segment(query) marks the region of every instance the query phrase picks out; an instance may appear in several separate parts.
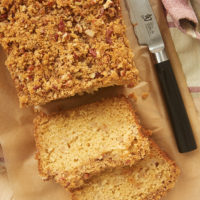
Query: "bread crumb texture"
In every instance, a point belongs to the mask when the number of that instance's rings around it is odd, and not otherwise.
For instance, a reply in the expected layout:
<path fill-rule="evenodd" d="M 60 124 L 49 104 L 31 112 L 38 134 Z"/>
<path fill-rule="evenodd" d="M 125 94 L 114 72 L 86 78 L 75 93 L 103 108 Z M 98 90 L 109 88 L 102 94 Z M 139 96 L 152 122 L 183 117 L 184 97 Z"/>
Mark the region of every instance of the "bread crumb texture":
<path fill-rule="evenodd" d="M 151 142 L 151 150 L 149 155 L 142 160 L 137 162 L 137 164 L 132 167 L 125 167 L 107 171 L 98 176 L 94 177 L 87 186 L 84 187 L 80 190 L 74 191 L 72 200 L 137 200 L 158 200 L 165 195 L 168 190 L 174 187 L 175 183 L 180 172 L 179 168 L 166 156 L 166 154 L 161 151 L 155 143 Z"/>
<path fill-rule="evenodd" d="M 7 58 L 6 63 L 16 87 L 21 107 L 35 105 L 44 104 L 53 100 L 72 96 L 86 92 L 90 93 L 100 88 L 115 85 L 122 85 L 130 83 L 134 85 L 138 82 L 138 71 L 133 62 L 133 54 L 125 33 L 125 27 L 122 18 L 120 5 L 118 0 L 38 0 L 0 0 L 0 42 L 7 53 Z"/>
<path fill-rule="evenodd" d="M 39 169 L 40 173 L 44 179 L 53 179 L 65 187 L 71 190 L 82 186 L 87 182 L 95 175 L 106 169 L 121 166 L 131 166 L 138 160 L 143 158 L 149 151 L 149 140 L 142 135 L 141 130 L 131 106 L 125 98 L 126 97 L 114 97 L 116 98 L 105 99 L 101 101 L 66 111 L 63 113 L 51 115 L 48 116 L 43 114 L 38 115 L 34 120 L 35 130 L 35 135 L 37 150 L 37 157 L 39 165 Z"/>

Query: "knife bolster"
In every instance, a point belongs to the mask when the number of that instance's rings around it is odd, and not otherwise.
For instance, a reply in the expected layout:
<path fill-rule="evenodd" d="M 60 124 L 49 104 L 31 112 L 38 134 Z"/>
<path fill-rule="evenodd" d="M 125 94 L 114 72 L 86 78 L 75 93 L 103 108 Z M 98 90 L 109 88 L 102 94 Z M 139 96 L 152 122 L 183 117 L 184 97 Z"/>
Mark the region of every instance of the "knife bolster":
<path fill-rule="evenodd" d="M 155 56 L 157 63 L 161 63 L 168 60 L 168 58 L 166 54 L 165 49 L 161 49 L 163 50 L 154 53 L 155 55 Z"/>

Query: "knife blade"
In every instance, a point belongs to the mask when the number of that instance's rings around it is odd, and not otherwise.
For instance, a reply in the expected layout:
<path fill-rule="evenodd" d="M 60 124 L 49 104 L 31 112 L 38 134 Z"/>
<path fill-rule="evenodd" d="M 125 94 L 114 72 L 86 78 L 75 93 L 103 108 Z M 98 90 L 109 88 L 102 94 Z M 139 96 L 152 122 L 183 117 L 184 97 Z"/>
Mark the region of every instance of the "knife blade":
<path fill-rule="evenodd" d="M 166 54 L 165 49 L 165 45 L 152 9 L 149 0 L 126 0 L 126 4 L 128 9 L 131 22 L 134 26 L 134 30 L 137 37 L 139 45 L 147 45 L 151 53 L 155 55 L 156 61 L 155 67 L 160 84 L 163 94 L 173 129 L 173 132 L 175 137 L 179 152 L 182 153 L 188 152 L 196 149 L 197 147 L 193 133 L 190 123 L 183 101 L 175 76 L 172 69 L 171 64 Z"/>

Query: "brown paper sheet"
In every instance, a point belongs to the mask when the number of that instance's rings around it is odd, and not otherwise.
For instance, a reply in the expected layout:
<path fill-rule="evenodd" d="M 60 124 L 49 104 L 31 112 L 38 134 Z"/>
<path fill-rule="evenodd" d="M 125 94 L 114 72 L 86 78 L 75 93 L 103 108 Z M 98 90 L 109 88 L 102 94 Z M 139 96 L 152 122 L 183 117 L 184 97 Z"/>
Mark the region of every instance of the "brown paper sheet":
<path fill-rule="evenodd" d="M 135 56 L 135 61 L 140 71 L 140 74 L 143 81 L 134 89 L 126 90 L 122 88 L 112 88 L 104 89 L 94 95 L 87 95 L 80 97 L 74 97 L 70 99 L 55 102 L 50 104 L 44 108 L 48 111 L 57 111 L 61 109 L 93 101 L 103 96 L 108 96 L 115 93 L 135 93 L 137 97 L 137 101 L 134 105 L 143 125 L 153 131 L 153 137 L 161 147 L 164 150 L 177 162 L 182 171 L 181 175 L 176 186 L 165 198 L 167 200 L 175 200 L 179 199 L 184 200 L 199 200 L 200 196 L 200 153 L 199 149 L 193 152 L 184 154 L 178 153 L 167 114 L 155 74 L 153 68 L 152 60 L 146 47 L 142 47 L 138 45 L 132 27 L 128 18 L 128 14 L 122 1 L 124 17 L 128 27 L 127 31 Z M 69 193 L 60 186 L 52 182 L 43 182 L 39 176 L 37 168 L 37 163 L 34 157 L 35 151 L 35 145 L 33 135 L 33 127 L 32 123 L 33 117 L 33 113 L 32 109 L 19 109 L 18 101 L 14 87 L 9 74 L 4 64 L 5 59 L 5 55 L 1 49 L 0 54 L 0 142 L 3 148 L 8 174 L 9 179 L 14 195 L 15 200 L 47 200 L 70 199 Z M 160 0 L 151 0 L 152 5 L 157 17 L 162 34 L 165 41 L 168 53 L 171 60 L 176 77 L 180 87 L 198 145 L 200 140 L 200 134 L 199 123 L 196 111 L 190 95 L 188 91 L 179 60 L 175 51 L 163 12 Z M 149 96 L 144 100 L 141 95 L 148 92 Z"/>

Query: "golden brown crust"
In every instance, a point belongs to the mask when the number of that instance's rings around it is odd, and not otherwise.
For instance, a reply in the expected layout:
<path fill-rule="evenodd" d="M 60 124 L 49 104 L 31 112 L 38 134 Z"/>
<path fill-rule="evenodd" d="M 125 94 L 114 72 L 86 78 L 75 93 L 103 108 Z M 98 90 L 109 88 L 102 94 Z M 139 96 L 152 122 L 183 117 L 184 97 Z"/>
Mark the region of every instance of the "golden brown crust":
<path fill-rule="evenodd" d="M 160 152 L 159 153 L 161 156 L 162 157 L 173 167 L 176 172 L 174 175 L 176 176 L 180 174 L 180 170 L 178 166 L 176 165 L 175 161 L 173 161 L 165 151 L 161 150 L 161 148 L 150 138 L 149 137 L 150 147 L 151 148 L 158 149 L 156 150 Z"/>
<path fill-rule="evenodd" d="M 67 1 L 55 0 L 44 0 L 42 1 L 28 0 L 23 1 L 18 0 L 9 2 L 7 8 L 5 3 L 0 5 L 0 42 L 7 52 L 8 56 L 6 63 L 16 87 L 21 106 L 27 106 L 43 104 L 53 100 L 81 94 L 95 91 L 102 87 L 107 87 L 113 85 L 123 85 L 132 82 L 136 84 L 138 80 L 138 72 L 134 65 L 132 51 L 129 46 L 129 43 L 125 34 L 125 27 L 122 18 L 120 5 L 118 0 L 106 1 L 101 0 L 95 1 L 91 0 L 79 1 L 65 0 Z"/>
<path fill-rule="evenodd" d="M 159 146 L 151 139 L 150 140 L 150 148 L 152 149 L 154 148 L 158 150 L 160 155 L 168 162 L 171 167 L 170 166 L 171 174 L 171 179 L 169 179 L 167 183 L 164 185 L 158 190 L 148 195 L 144 200 L 158 200 L 165 196 L 169 190 L 173 188 L 176 182 L 178 177 L 180 174 L 180 170 L 179 168 L 174 161 L 170 159 L 167 153 L 161 150 Z"/>
<path fill-rule="evenodd" d="M 41 112 L 34 118 L 33 125 L 34 123 L 34 137 L 37 151 L 35 155 L 35 159 L 38 160 L 38 170 L 41 176 L 44 177 L 45 177 L 45 173 L 44 175 L 41 164 L 40 153 L 42 147 L 41 146 L 39 142 L 38 135 L 38 124 L 40 124 L 40 120 L 44 115 L 45 117 L 45 114 Z"/>
<path fill-rule="evenodd" d="M 138 134 L 141 140 L 145 146 L 137 153 L 139 155 L 131 155 L 132 159 L 127 158 L 114 159 L 112 153 L 108 153 L 103 156 L 101 160 L 94 159 L 93 161 L 91 158 L 89 166 L 83 165 L 84 166 L 79 166 L 72 171 L 70 171 L 70 175 L 74 178 L 70 178 L 70 182 L 69 183 L 69 178 L 64 176 L 64 174 L 62 174 L 62 178 L 58 178 L 60 177 L 56 174 L 54 176 L 53 174 L 44 172 L 40 153 L 42 149 L 41 145 L 41 141 L 39 141 L 38 135 L 42 133 L 38 132 L 39 128 L 37 128 L 48 122 L 52 117 L 57 116 L 58 116 L 58 114 L 54 114 L 49 116 L 43 113 L 41 113 L 34 119 L 35 131 L 35 138 L 37 150 L 36 158 L 38 161 L 38 165 L 39 171 L 42 177 L 47 180 L 52 179 L 57 180 L 55 181 L 59 183 L 72 191 L 75 188 L 81 187 L 83 185 L 88 182 L 89 179 L 98 174 L 104 169 L 107 168 L 113 168 L 117 166 L 120 166 L 133 165 L 136 160 L 141 159 L 148 151 L 148 147 L 147 149 L 148 144 L 147 140 L 143 135 L 142 133 L 140 124 L 139 124 L 135 114 L 129 101 L 124 97 L 113 97 L 114 101 L 118 100 L 126 102 L 129 108 L 129 111 L 131 111 L 133 118 L 137 120 L 132 122 L 137 126 Z M 96 105 L 104 104 L 105 101 L 109 100 L 109 98 L 107 99 L 102 99 L 101 101 L 94 103 L 88 104 L 88 106 L 91 105 L 95 106 Z M 67 112 L 84 109 L 86 105 L 81 106 L 67 111 Z M 65 115 L 65 111 L 59 114 L 60 115 Z M 130 152 L 132 151 L 130 148 Z"/>

